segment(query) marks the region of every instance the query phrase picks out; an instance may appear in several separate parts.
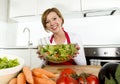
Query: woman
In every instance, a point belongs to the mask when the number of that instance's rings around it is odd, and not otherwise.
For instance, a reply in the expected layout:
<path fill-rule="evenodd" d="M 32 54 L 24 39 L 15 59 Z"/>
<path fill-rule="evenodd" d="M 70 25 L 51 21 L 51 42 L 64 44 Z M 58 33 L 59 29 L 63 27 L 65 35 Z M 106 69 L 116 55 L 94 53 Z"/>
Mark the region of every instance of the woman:
<path fill-rule="evenodd" d="M 52 36 L 49 36 L 44 38 L 40 40 L 40 43 L 45 44 L 43 43 L 52 44 L 50 45 L 55 44 L 65 44 L 76 43 L 79 45 L 76 45 L 77 50 L 78 48 L 78 52 L 74 57 L 74 58 L 64 63 L 60 63 L 60 65 L 77 65 L 75 64 L 80 65 L 86 65 L 86 58 L 85 58 L 83 46 L 82 46 L 80 37 L 75 34 L 66 32 L 64 29 L 63 25 L 64 21 L 64 19 L 60 12 L 57 8 L 50 8 L 48 9 L 43 13 L 42 18 L 42 23 L 44 28 L 48 33 L 49 31 L 53 33 Z M 46 64 L 51 65 L 56 65 L 59 63 L 55 63 L 47 62 L 46 60 Z M 38 53 L 40 58 L 44 58 L 39 54 L 41 53 L 37 52 Z"/>

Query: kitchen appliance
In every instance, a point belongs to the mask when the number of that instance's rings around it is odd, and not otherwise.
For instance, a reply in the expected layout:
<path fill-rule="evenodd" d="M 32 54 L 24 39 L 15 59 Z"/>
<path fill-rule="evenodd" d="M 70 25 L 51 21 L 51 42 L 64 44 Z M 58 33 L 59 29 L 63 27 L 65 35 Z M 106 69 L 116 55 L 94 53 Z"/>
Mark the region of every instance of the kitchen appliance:
<path fill-rule="evenodd" d="M 93 47 L 87 47 L 83 48 L 85 49 L 85 54 L 87 61 L 87 65 L 101 65 L 102 66 L 106 63 L 111 62 L 115 62 L 120 63 L 120 47 L 118 46 L 93 46 L 95 47 L 91 46 Z"/>

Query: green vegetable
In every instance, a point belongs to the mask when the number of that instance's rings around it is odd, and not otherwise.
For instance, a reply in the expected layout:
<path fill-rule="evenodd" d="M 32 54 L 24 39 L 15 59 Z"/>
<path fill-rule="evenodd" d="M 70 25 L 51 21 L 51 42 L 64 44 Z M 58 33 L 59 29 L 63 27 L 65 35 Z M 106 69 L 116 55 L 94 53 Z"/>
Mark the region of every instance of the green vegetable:
<path fill-rule="evenodd" d="M 44 56 L 46 56 L 46 60 L 50 61 L 50 60 L 54 62 L 59 62 L 57 63 L 62 62 L 63 62 L 67 60 L 68 59 L 72 59 L 70 57 L 74 55 L 77 49 L 76 50 L 75 44 L 62 44 L 58 45 L 47 45 L 43 47 L 44 46 L 40 46 L 40 53 Z"/>
<path fill-rule="evenodd" d="M 2 57 L 4 58 L 0 58 L 0 69 L 4 69 L 17 66 L 18 65 L 19 65 L 18 59 L 7 59 L 7 57 Z"/>

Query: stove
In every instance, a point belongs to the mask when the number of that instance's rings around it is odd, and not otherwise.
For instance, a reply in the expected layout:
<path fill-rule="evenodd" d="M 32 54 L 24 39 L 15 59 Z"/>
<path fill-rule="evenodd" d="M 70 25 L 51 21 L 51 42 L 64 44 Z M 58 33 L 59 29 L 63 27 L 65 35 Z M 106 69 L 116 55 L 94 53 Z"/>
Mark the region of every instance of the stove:
<path fill-rule="evenodd" d="M 120 63 L 120 47 L 85 47 L 84 50 L 85 50 L 85 54 L 87 61 L 87 65 L 99 65 L 103 66 L 105 63 L 112 62 L 116 62 Z"/>

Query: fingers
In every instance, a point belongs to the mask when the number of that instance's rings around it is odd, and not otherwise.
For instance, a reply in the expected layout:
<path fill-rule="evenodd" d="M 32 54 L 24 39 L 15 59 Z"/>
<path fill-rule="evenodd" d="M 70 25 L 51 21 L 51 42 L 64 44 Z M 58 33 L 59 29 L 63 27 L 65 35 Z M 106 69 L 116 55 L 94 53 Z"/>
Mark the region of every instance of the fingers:
<path fill-rule="evenodd" d="M 43 57 L 40 53 L 39 50 L 35 53 L 37 53 L 39 58 L 42 59 L 43 59 Z"/>
<path fill-rule="evenodd" d="M 80 50 L 80 46 L 77 44 L 75 44 L 76 49 L 79 50 Z"/>
<path fill-rule="evenodd" d="M 73 58 L 77 56 L 79 54 L 80 46 L 77 44 L 75 44 L 75 46 L 77 50 L 73 56 Z"/>

